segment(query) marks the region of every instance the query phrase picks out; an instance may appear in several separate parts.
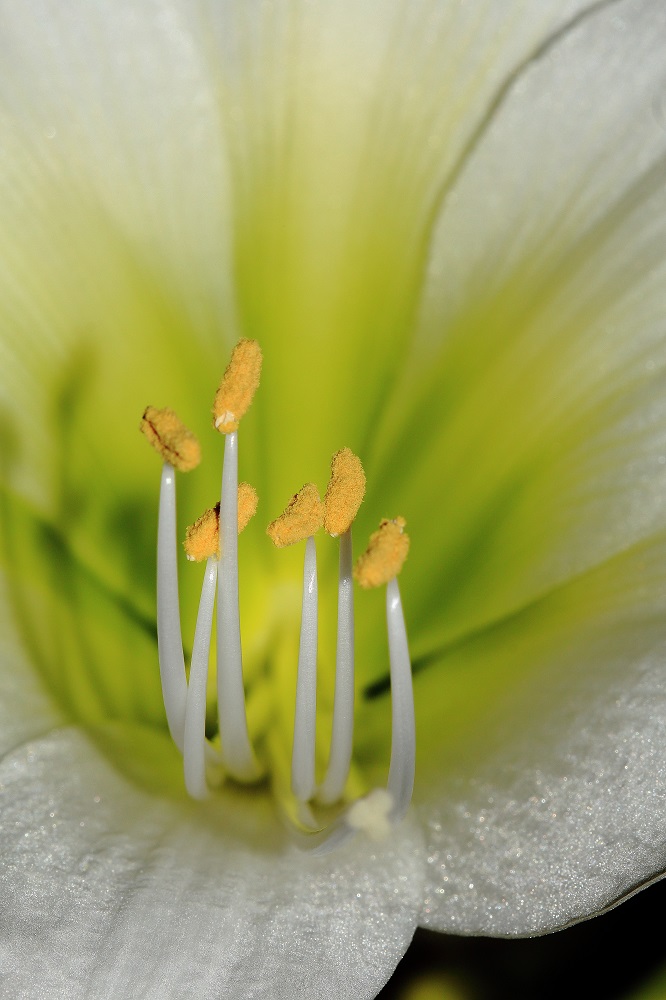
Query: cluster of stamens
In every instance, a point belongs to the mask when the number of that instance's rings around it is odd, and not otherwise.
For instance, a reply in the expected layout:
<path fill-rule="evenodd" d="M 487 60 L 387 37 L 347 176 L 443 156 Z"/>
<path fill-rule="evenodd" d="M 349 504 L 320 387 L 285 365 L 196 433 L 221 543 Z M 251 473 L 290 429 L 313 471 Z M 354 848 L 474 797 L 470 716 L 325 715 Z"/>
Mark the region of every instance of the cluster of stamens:
<path fill-rule="evenodd" d="M 311 836 L 307 839 L 318 852 L 330 850 L 360 829 L 378 840 L 403 818 L 411 800 L 414 777 L 415 737 L 411 668 L 397 576 L 410 546 L 403 517 L 383 521 L 354 567 L 352 556 L 352 525 L 365 494 L 365 475 L 359 458 L 346 447 L 333 456 L 329 483 L 323 501 L 315 485 L 309 482 L 293 496 L 282 514 L 267 527 L 267 534 L 278 548 L 305 541 L 302 603 L 290 789 L 299 806 L 299 819 Z M 240 626 L 238 572 L 238 536 L 257 510 L 257 494 L 248 483 L 238 483 L 238 427 L 259 385 L 262 357 L 257 342 L 245 339 L 236 345 L 215 397 L 213 412 L 214 426 L 225 437 L 221 499 L 186 530 L 185 549 L 188 560 L 206 562 L 188 677 L 186 672 L 180 621 L 177 562 L 176 473 L 193 470 L 201 459 L 197 440 L 170 409 L 146 408 L 140 428 L 163 459 L 158 526 L 157 565 L 157 624 L 160 673 L 166 715 L 171 737 L 183 756 L 185 785 L 191 797 L 202 799 L 226 777 L 239 782 L 255 782 L 265 773 L 249 737 L 245 703 Z M 363 588 L 385 586 L 392 703 L 392 739 L 387 789 L 377 789 L 345 808 L 323 829 L 313 810 L 342 803 L 352 761 L 354 705 L 354 578 Z M 328 764 L 323 781 L 317 786 L 315 771 L 318 604 L 316 534 L 322 528 L 339 540 L 339 572 L 336 665 L 332 733 Z M 219 744 L 206 738 L 206 702 L 212 628 L 215 611 Z"/>

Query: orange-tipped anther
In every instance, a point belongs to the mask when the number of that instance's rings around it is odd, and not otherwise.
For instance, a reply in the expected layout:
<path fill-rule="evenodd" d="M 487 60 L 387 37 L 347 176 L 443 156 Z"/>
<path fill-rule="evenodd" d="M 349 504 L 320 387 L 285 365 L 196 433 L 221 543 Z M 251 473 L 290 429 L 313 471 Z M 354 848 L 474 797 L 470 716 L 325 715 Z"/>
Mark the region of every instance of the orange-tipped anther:
<path fill-rule="evenodd" d="M 391 520 L 383 519 L 378 529 L 371 535 L 367 549 L 358 559 L 354 568 L 354 577 L 361 586 L 367 589 L 377 587 L 387 583 L 399 574 L 409 551 L 409 537 L 404 530 L 406 523 L 402 516 Z"/>
<path fill-rule="evenodd" d="M 365 494 L 366 478 L 360 459 L 348 448 L 343 448 L 333 455 L 331 465 L 331 475 L 324 499 L 324 528 L 330 535 L 337 536 L 347 531 L 354 520 Z"/>
<path fill-rule="evenodd" d="M 258 497 L 255 489 L 249 484 L 245 482 L 241 482 L 238 486 L 238 534 L 242 532 L 256 512 L 258 503 Z"/>
<path fill-rule="evenodd" d="M 241 419 L 248 409 L 259 385 L 262 361 L 262 353 L 258 343 L 250 339 L 241 339 L 234 348 L 228 365 L 215 396 L 213 409 L 214 425 L 221 433 L 226 434 L 237 430 Z"/>
<path fill-rule="evenodd" d="M 268 526 L 267 533 L 275 545 L 280 548 L 294 544 L 313 535 L 322 527 L 324 518 L 324 509 L 316 486 L 309 482 L 292 498 L 282 514 Z"/>
<path fill-rule="evenodd" d="M 220 501 L 212 507 L 206 510 L 186 531 L 184 546 L 187 558 L 192 561 L 202 561 L 210 557 L 220 558 L 220 535 L 219 530 L 220 508 Z M 238 534 L 242 532 L 256 512 L 258 501 L 257 493 L 250 484 L 243 482 L 238 485 Z"/>
<path fill-rule="evenodd" d="M 208 509 L 190 526 L 186 530 L 186 535 L 184 546 L 187 558 L 192 561 L 202 561 L 210 557 L 219 558 L 219 516 L 220 506 L 219 502 L 213 507 Z"/>
<path fill-rule="evenodd" d="M 162 458 L 180 472 L 192 471 L 199 463 L 201 458 L 200 446 L 197 439 L 182 422 L 173 410 L 167 408 L 159 409 L 149 405 L 144 412 L 139 429 Z"/>

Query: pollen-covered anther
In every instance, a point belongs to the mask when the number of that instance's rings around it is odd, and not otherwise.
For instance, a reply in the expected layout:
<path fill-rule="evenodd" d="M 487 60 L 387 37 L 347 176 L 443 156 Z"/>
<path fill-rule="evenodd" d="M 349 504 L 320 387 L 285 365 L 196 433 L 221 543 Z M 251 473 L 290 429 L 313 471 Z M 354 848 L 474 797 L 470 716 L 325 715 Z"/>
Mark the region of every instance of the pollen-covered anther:
<path fill-rule="evenodd" d="M 399 574 L 409 551 L 409 537 L 404 530 L 406 522 L 402 516 L 394 519 L 383 519 L 378 529 L 371 535 L 367 549 L 358 559 L 354 568 L 354 577 L 359 584 L 366 589 L 375 588 L 387 583 Z"/>
<path fill-rule="evenodd" d="M 390 834 L 392 827 L 390 815 L 394 804 L 394 799 L 390 792 L 381 788 L 375 788 L 366 796 L 356 801 L 348 810 L 345 817 L 347 825 L 353 829 L 363 831 L 371 840 L 379 842 L 385 839 Z"/>
<path fill-rule="evenodd" d="M 209 508 L 190 526 L 186 530 L 184 546 L 188 560 L 199 562 L 211 557 L 219 558 L 219 518 L 220 506 L 219 502 L 214 506 Z"/>
<path fill-rule="evenodd" d="M 213 414 L 215 428 L 224 434 L 236 431 L 242 418 L 250 406 L 259 385 L 262 361 L 262 353 L 258 343 L 254 340 L 244 338 L 237 343 L 232 352 L 230 360 L 214 399 Z"/>
<path fill-rule="evenodd" d="M 149 405 L 144 412 L 139 429 L 162 458 L 180 472 L 192 471 L 199 463 L 201 458 L 200 446 L 196 437 L 182 422 L 175 412 L 168 408 L 159 409 Z"/>
<path fill-rule="evenodd" d="M 324 528 L 332 536 L 341 535 L 351 527 L 365 494 L 366 478 L 360 459 L 350 449 L 345 447 L 334 454 L 331 463 L 331 474 L 324 499 Z"/>
<path fill-rule="evenodd" d="M 184 546 L 188 560 L 198 562 L 203 561 L 211 557 L 219 558 L 220 554 L 219 528 L 220 510 L 220 501 L 206 511 L 187 530 Z M 238 485 L 238 534 L 242 532 L 256 512 L 258 501 L 257 493 L 250 484 L 243 482 Z"/>
<path fill-rule="evenodd" d="M 282 514 L 267 527 L 267 533 L 275 545 L 279 548 L 295 544 L 312 536 L 322 527 L 324 520 L 324 508 L 316 486 L 309 482 L 296 494 L 292 498 Z"/>
<path fill-rule="evenodd" d="M 238 533 L 240 534 L 245 528 L 256 512 L 258 504 L 258 498 L 256 490 L 248 482 L 241 482 L 238 486 Z"/>

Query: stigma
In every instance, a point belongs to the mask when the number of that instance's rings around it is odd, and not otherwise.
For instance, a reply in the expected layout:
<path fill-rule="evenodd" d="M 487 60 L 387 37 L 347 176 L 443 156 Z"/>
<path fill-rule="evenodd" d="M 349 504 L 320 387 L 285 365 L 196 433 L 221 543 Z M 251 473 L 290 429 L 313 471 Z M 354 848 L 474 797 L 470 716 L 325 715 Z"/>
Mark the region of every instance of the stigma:
<path fill-rule="evenodd" d="M 375 841 L 385 838 L 407 813 L 414 788 L 415 732 L 411 666 L 398 578 L 410 546 L 404 518 L 383 519 L 354 565 L 352 526 L 365 495 L 366 479 L 360 458 L 345 446 L 334 454 L 323 500 L 315 483 L 304 484 L 265 530 L 277 549 L 303 544 L 303 581 L 298 647 L 290 787 L 295 842 L 318 853 L 326 853 L 360 832 Z M 166 717 L 172 740 L 182 755 L 185 787 L 192 798 L 205 799 L 226 780 L 252 784 L 264 779 L 270 769 L 249 736 L 240 626 L 238 537 L 257 511 L 258 497 L 251 484 L 239 482 L 239 427 L 259 386 L 262 357 L 257 341 L 243 339 L 235 346 L 213 401 L 213 425 L 224 437 L 220 498 L 187 529 L 183 546 L 188 561 L 205 565 L 188 672 L 181 631 L 178 579 L 178 539 L 176 509 L 176 472 L 191 472 L 200 461 L 199 443 L 171 409 L 146 408 L 140 429 L 162 459 L 157 548 L 157 629 L 159 666 Z M 354 580 L 364 589 L 386 587 L 386 618 L 392 706 L 392 735 L 386 787 L 373 789 L 351 802 L 347 793 L 353 756 L 355 695 Z M 334 694 L 330 743 L 326 762 L 317 759 L 318 580 L 316 536 L 322 531 L 338 543 L 338 588 Z M 214 633 L 217 699 L 217 732 L 208 737 L 209 668 Z"/>

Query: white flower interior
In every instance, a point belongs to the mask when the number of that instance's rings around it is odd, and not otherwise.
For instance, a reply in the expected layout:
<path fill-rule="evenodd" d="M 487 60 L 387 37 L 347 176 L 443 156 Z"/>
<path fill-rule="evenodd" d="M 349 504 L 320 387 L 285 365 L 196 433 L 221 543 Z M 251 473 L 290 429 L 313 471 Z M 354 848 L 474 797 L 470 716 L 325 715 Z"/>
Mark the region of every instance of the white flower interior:
<path fill-rule="evenodd" d="M 171 737 L 183 756 L 185 785 L 192 798 L 204 799 L 227 778 L 243 783 L 256 783 L 267 774 L 249 736 L 245 699 L 240 622 L 238 555 L 239 512 L 238 493 L 238 429 L 225 432 L 217 553 L 207 555 L 188 678 L 181 632 L 178 579 L 178 535 L 176 511 L 176 470 L 167 455 L 162 468 L 157 545 L 158 645 L 163 698 Z M 352 573 L 352 524 L 339 534 L 340 547 L 335 692 L 329 760 L 323 782 L 316 781 L 318 618 L 317 552 L 313 529 L 306 529 L 301 616 L 290 787 L 301 826 L 307 835 L 298 841 L 321 853 L 333 849 L 361 829 L 373 839 L 379 839 L 404 818 L 412 800 L 415 763 L 415 728 L 411 665 L 405 624 L 397 576 L 403 560 L 379 551 L 380 574 L 362 582 L 365 587 L 386 584 L 386 613 L 392 694 L 392 740 L 387 789 L 376 789 L 350 805 L 344 798 L 353 752 L 354 690 L 354 603 Z M 206 736 L 207 690 L 213 619 L 217 604 L 216 660 L 219 745 Z M 332 807 L 326 810 L 322 820 L 320 807 Z"/>

